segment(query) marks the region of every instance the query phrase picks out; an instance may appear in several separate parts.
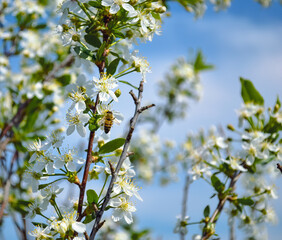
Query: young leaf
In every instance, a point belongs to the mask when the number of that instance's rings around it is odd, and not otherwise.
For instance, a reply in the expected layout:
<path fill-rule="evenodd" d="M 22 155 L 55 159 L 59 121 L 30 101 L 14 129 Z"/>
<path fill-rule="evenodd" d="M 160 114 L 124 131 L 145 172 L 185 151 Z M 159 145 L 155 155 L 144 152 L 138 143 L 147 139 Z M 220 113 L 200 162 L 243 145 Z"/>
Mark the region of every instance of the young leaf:
<path fill-rule="evenodd" d="M 242 198 L 236 199 L 239 201 L 237 202 L 243 205 L 251 206 L 255 203 L 254 202 L 251 198 L 247 197 L 249 198 L 244 197 L 246 198 Z"/>
<path fill-rule="evenodd" d="M 91 53 L 91 51 L 83 47 L 76 46 L 75 48 L 74 46 L 74 50 L 81 58 L 86 59 L 92 61 L 90 60 L 95 60 L 95 56 Z"/>
<path fill-rule="evenodd" d="M 84 36 L 85 41 L 91 45 L 95 47 L 100 48 L 101 44 L 101 42 L 97 35 L 87 34 Z"/>
<path fill-rule="evenodd" d="M 100 47 L 97 52 L 97 56 L 96 54 L 97 57 L 97 60 L 101 60 L 103 55 L 106 44 L 106 42 L 103 42 L 103 43 Z"/>
<path fill-rule="evenodd" d="M 83 223 L 85 224 L 90 223 L 93 219 L 91 215 L 87 215 L 84 220 Z"/>
<path fill-rule="evenodd" d="M 113 73 L 115 73 L 120 60 L 121 59 L 117 58 L 113 60 L 109 65 L 107 69 L 107 73 L 113 75 L 115 74 Z"/>
<path fill-rule="evenodd" d="M 219 179 L 216 175 L 212 175 L 211 180 L 212 186 L 214 187 L 217 192 L 223 192 L 225 187 L 224 185 Z"/>
<path fill-rule="evenodd" d="M 203 214 L 204 212 L 204 217 L 209 217 L 210 213 L 210 208 L 208 204 L 205 208 Z"/>
<path fill-rule="evenodd" d="M 98 203 L 98 200 L 99 198 L 97 194 L 94 190 L 90 189 L 88 189 L 86 195 L 87 193 L 87 199 L 88 203 Z"/>
<path fill-rule="evenodd" d="M 99 150 L 99 154 L 104 154 L 112 152 L 120 147 L 124 145 L 125 141 L 125 139 L 123 138 L 119 138 L 115 139 L 104 144 Z"/>
<path fill-rule="evenodd" d="M 209 65 L 204 62 L 204 58 L 202 52 L 200 51 L 198 51 L 194 64 L 194 67 L 196 72 L 204 70 L 208 70 L 213 68 L 213 65 Z"/>
<path fill-rule="evenodd" d="M 101 1 L 96 1 L 98 0 L 94 1 L 89 1 L 88 4 L 93 7 L 96 8 L 100 8 L 104 7 L 101 5 Z"/>
<path fill-rule="evenodd" d="M 264 100 L 262 96 L 260 94 L 256 89 L 251 81 L 243 78 L 241 76 L 240 80 L 241 84 L 241 95 L 243 99 L 244 103 L 248 103 L 252 102 L 252 103 L 260 105 L 264 105 Z"/>

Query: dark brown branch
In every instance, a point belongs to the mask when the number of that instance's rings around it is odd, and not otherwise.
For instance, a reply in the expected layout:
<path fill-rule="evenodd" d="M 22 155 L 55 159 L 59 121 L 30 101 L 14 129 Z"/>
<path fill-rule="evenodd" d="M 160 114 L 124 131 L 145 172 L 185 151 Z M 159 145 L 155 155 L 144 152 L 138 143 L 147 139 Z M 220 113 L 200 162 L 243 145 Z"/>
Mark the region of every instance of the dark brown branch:
<path fill-rule="evenodd" d="M 10 131 L 12 127 L 17 125 L 23 120 L 25 113 L 25 111 L 27 107 L 31 101 L 31 99 L 27 99 L 24 103 L 21 103 L 19 107 L 17 112 L 10 122 L 4 126 L 3 130 L 1 132 L 0 136 L 0 140 Z M 0 147 L 3 148 L 3 147 L 4 146 Z"/>
<path fill-rule="evenodd" d="M 29 99 L 22 103 L 21 103 L 19 107 L 17 112 L 10 122 L 4 126 L 3 130 L 1 132 L 0 136 L 0 140 L 10 131 L 13 126 L 17 126 L 23 119 L 25 115 L 25 111 L 32 99 Z M 69 66 L 73 63 L 74 59 L 75 58 L 71 55 L 68 55 L 66 59 L 62 62 L 53 68 L 53 69 L 43 80 L 43 82 L 47 82 L 54 78 L 57 72 L 62 68 Z"/>
<path fill-rule="evenodd" d="M 87 181 L 89 173 L 89 169 L 92 161 L 92 152 L 94 139 L 95 135 L 95 131 L 90 131 L 90 133 L 88 145 L 86 162 L 84 170 L 83 178 L 81 183 L 80 186 L 79 200 L 78 207 L 77 215 L 78 215 L 77 221 L 81 221 L 82 217 L 83 217 L 82 212 L 84 198 L 86 186 Z M 99 93 L 96 98 L 95 104 L 92 110 L 95 115 L 97 107 L 99 100 Z"/>
<path fill-rule="evenodd" d="M 112 177 L 114 174 L 115 170 L 111 162 L 109 161 L 108 163 L 110 167 Z"/>
<path fill-rule="evenodd" d="M 141 112 L 140 113 L 141 105 L 141 101 L 143 93 L 143 79 L 140 83 L 138 91 L 138 96 L 137 100 L 134 100 L 135 104 L 135 112 L 132 119 L 130 121 L 129 129 L 123 149 L 122 153 L 118 162 L 114 173 L 112 177 L 105 197 L 101 207 L 99 211 L 96 216 L 95 222 L 91 232 L 89 240 L 94 240 L 97 233 L 101 227 L 101 223 L 100 222 L 104 212 L 110 200 L 110 196 L 112 192 L 113 187 L 119 172 L 122 165 L 127 156 L 127 153 L 133 132 L 139 116 Z M 135 96 L 131 90 L 130 96 Z"/>

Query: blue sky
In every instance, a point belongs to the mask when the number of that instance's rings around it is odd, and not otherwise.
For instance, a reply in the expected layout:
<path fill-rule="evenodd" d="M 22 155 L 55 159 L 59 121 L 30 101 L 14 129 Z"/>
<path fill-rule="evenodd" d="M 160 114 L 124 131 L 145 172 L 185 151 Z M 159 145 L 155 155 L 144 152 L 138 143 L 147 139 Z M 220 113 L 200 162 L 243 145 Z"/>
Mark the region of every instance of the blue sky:
<path fill-rule="evenodd" d="M 229 123 L 237 124 L 237 118 L 234 109 L 238 109 L 241 104 L 239 77 L 250 78 L 264 97 L 267 105 L 273 105 L 277 94 L 282 95 L 282 7 L 276 2 L 269 8 L 264 8 L 252 0 L 234 0 L 228 10 L 215 13 L 210 5 L 203 19 L 196 19 L 177 4 L 170 4 L 172 17 L 165 19 L 161 36 L 155 36 L 153 42 L 139 45 L 140 53 L 147 58 L 152 68 L 152 73 L 148 75 L 144 99 L 147 103 L 157 101 L 156 88 L 156 82 L 162 79 L 168 68 L 181 56 L 187 57 L 190 50 L 201 49 L 208 62 L 215 65 L 215 70 L 202 74 L 203 90 L 203 97 L 199 103 L 192 103 L 188 110 L 188 117 L 183 121 L 177 121 L 172 125 L 165 124 L 160 134 L 163 138 L 172 139 L 182 142 L 189 131 L 197 131 L 202 127 L 207 130 L 211 125 L 223 124 L 223 126 Z M 142 186 L 141 194 L 145 202 L 137 203 L 139 222 L 141 226 L 153 228 L 154 235 L 166 240 L 179 239 L 172 232 L 176 220 L 175 216 L 179 214 L 183 182 L 179 181 L 164 188 L 159 188 L 157 184 Z M 193 221 L 197 221 L 202 215 L 202 210 L 208 202 L 211 192 L 201 180 L 191 186 L 188 210 Z M 271 228 L 269 239 L 276 240 L 281 239 L 281 220 L 278 225 Z M 227 239 L 226 218 L 222 218 L 217 229 L 223 240 Z M 127 102 L 132 100 L 128 97 L 121 97 L 120 101 L 125 104 L 119 109 L 123 112 L 128 112 Z M 274 204 L 278 211 L 282 220 L 282 212 L 278 199 Z M 16 234 L 11 228 L 4 234 L 12 239 L 11 233 Z M 195 225 L 189 230 L 191 233 L 200 231 Z M 278 193 L 282 196 L 281 188 Z M 282 184 L 280 179 L 278 186 Z"/>
<path fill-rule="evenodd" d="M 148 76 L 148 83 L 145 89 L 145 100 L 153 102 L 157 100 L 155 83 L 162 78 L 171 64 L 180 56 L 188 57 L 188 50 L 201 49 L 208 62 L 215 65 L 215 70 L 202 74 L 203 90 L 203 97 L 199 103 L 192 103 L 188 110 L 188 117 L 183 121 L 177 121 L 172 125 L 165 124 L 161 132 L 163 138 L 172 139 L 181 142 L 189 131 L 195 132 L 201 128 L 207 129 L 212 125 L 225 125 L 229 123 L 237 125 L 237 117 L 234 110 L 240 108 L 241 104 L 239 76 L 250 79 L 265 98 L 266 106 L 272 106 L 277 96 L 282 94 L 282 47 L 281 43 L 282 35 L 282 7 L 276 2 L 269 8 L 264 8 L 254 1 L 236 0 L 228 10 L 215 13 L 210 6 L 202 19 L 195 20 L 192 15 L 186 12 L 176 4 L 171 5 L 171 18 L 165 19 L 162 36 L 153 38 L 153 42 L 141 46 L 140 51 L 142 55 L 146 56 L 151 64 L 153 73 Z M 179 181 L 165 188 L 158 188 L 157 183 L 153 186 L 143 186 L 141 193 L 145 201 L 138 204 L 138 213 L 140 225 L 154 228 L 155 236 L 161 236 L 163 240 L 179 239 L 180 238 L 172 233 L 175 222 L 175 216 L 179 214 L 183 181 Z M 197 221 L 202 215 L 203 208 L 210 202 L 209 198 L 212 194 L 204 182 L 198 182 L 191 186 L 188 210 L 188 215 L 192 216 L 192 221 Z M 269 228 L 269 239 L 276 240 L 281 239 L 281 221 L 275 226 Z M 228 232 L 226 226 L 227 219 L 222 215 L 223 219 L 218 223 L 217 230 L 223 240 L 228 238 Z M 279 214 L 279 218 L 282 219 L 282 210 L 278 201 L 273 203 Z M 199 232 L 199 228 L 195 226 L 189 229 L 189 240 L 193 232 Z M 278 180 L 277 186 L 281 185 L 282 181 Z M 280 188 L 278 195 L 282 196 L 282 192 Z"/>

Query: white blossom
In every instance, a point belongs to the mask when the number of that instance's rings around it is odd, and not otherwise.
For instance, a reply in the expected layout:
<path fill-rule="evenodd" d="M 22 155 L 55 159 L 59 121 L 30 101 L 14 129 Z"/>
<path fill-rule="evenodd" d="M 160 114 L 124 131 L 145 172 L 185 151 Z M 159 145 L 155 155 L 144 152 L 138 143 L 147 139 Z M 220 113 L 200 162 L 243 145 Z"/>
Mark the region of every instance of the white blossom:
<path fill-rule="evenodd" d="M 95 88 L 98 90 L 99 94 L 100 101 L 104 102 L 107 101 L 111 96 L 113 100 L 117 102 L 118 100 L 115 94 L 112 90 L 113 89 L 117 87 L 118 87 L 118 81 L 114 77 L 104 74 L 103 74 L 100 79 L 98 79 L 95 77 L 93 77 L 94 85 L 95 83 Z"/>
<path fill-rule="evenodd" d="M 133 222 L 132 213 L 136 211 L 136 209 L 131 202 L 127 202 L 129 201 L 124 197 L 117 197 L 110 200 L 109 205 L 113 207 L 114 209 L 112 217 L 113 221 L 115 222 L 120 221 L 123 217 L 127 223 L 130 224 Z"/>
<path fill-rule="evenodd" d="M 68 134 L 66 135 L 70 135 L 74 132 L 75 128 L 81 137 L 85 137 L 86 133 L 86 128 L 85 130 L 84 124 L 88 122 L 90 118 L 91 117 L 87 114 L 82 113 L 84 112 L 75 112 L 73 113 L 69 111 L 66 116 L 66 119 L 69 125 L 66 132 Z"/>
<path fill-rule="evenodd" d="M 112 14 L 116 14 L 119 11 L 121 6 L 127 11 L 129 12 L 128 16 L 131 17 L 133 17 L 137 15 L 137 13 L 133 6 L 128 3 L 131 0 L 102 0 L 101 4 L 106 7 L 108 6 L 110 7 L 110 11 L 108 11 Z"/>
<path fill-rule="evenodd" d="M 82 158 L 78 156 L 77 157 L 77 152 L 73 149 L 69 149 L 67 152 L 62 155 L 58 157 L 56 157 L 56 160 L 54 166 L 56 169 L 60 169 L 61 168 L 65 165 L 68 170 L 69 171 L 73 172 L 76 171 L 76 164 L 80 164 L 80 165 L 84 163 L 85 161 L 86 160 Z"/>

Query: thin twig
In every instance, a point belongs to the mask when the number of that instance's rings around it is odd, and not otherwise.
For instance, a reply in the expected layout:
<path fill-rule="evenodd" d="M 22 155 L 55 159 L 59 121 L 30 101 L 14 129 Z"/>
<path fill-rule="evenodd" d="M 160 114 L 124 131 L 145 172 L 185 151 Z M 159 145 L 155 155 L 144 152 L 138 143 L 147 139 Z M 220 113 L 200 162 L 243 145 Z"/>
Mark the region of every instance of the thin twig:
<path fill-rule="evenodd" d="M 11 161 L 9 170 L 7 178 L 4 185 L 4 192 L 3 201 L 1 205 L 0 214 L 0 224 L 1 224 L 3 220 L 4 212 L 5 209 L 9 199 L 10 188 L 11 184 L 10 178 L 11 178 L 13 166 L 15 161 L 18 157 L 18 151 L 15 151 L 15 152 Z"/>
<path fill-rule="evenodd" d="M 59 64 L 55 66 L 54 67 L 52 71 L 48 73 L 48 74 L 43 80 L 43 82 L 47 82 L 49 81 L 56 76 L 56 75 L 60 69 L 71 66 L 75 59 L 73 55 L 71 54 L 69 54 L 65 59 L 64 61 Z"/>
<path fill-rule="evenodd" d="M 0 140 L 10 131 L 13 126 L 17 126 L 23 119 L 25 115 L 25 111 L 32 99 L 27 99 L 25 102 L 21 103 L 16 114 L 15 115 L 9 122 L 10 123 L 6 124 L 1 132 L 0 136 Z M 62 62 L 53 68 L 53 69 L 43 80 L 43 82 L 47 82 L 54 78 L 57 72 L 62 68 L 69 66 L 73 63 L 74 59 L 73 55 L 69 54 L 66 59 Z M 3 146 L 0 148 L 3 149 Z M 2 142 L 1 146 L 3 144 Z"/>
<path fill-rule="evenodd" d="M 188 173 L 187 174 L 185 179 L 185 183 L 183 192 L 182 207 L 181 216 L 181 220 L 182 222 L 185 218 L 187 214 L 187 206 L 188 194 L 190 183 L 190 177 Z M 181 231 L 179 232 L 180 234 L 180 238 L 181 240 L 185 240 L 185 236 L 186 234 Z"/>
<path fill-rule="evenodd" d="M 140 83 L 138 91 L 138 96 L 137 100 L 134 100 L 135 104 L 135 112 L 130 122 L 129 128 L 125 143 L 123 149 L 122 153 L 118 162 L 114 173 L 112 177 L 105 197 L 101 207 L 98 213 L 97 213 L 95 222 L 91 232 L 89 240 L 94 240 L 96 234 L 101 227 L 101 223 L 100 222 L 104 212 L 110 200 L 110 196 L 115 182 L 121 167 L 125 159 L 126 159 L 127 153 L 132 136 L 132 134 L 134 130 L 139 116 L 142 111 L 139 110 L 143 107 L 141 107 L 141 101 L 143 93 L 143 79 Z M 132 91 L 130 96 L 135 96 Z"/>
<path fill-rule="evenodd" d="M 10 131 L 13 126 L 17 125 L 23 120 L 25 113 L 25 111 L 27 107 L 31 101 L 31 99 L 27 99 L 24 103 L 21 103 L 19 107 L 17 112 L 10 122 L 7 124 L 5 126 L 1 132 L 0 136 L 0 140 Z M 1 148 L 3 149 L 3 145 Z M 1 145 L 3 144 L 2 142 Z"/>
<path fill-rule="evenodd" d="M 233 216 L 229 221 L 229 231 L 230 229 L 229 234 L 230 234 L 229 239 L 231 240 L 235 240 L 235 220 Z"/>
<path fill-rule="evenodd" d="M 228 196 L 227 196 L 222 199 L 220 199 L 216 209 L 215 210 L 212 216 L 206 224 L 206 226 L 212 223 L 216 223 L 218 216 L 221 212 L 222 211 L 225 204 L 228 198 Z M 232 193 L 235 189 L 235 185 L 239 178 L 241 174 L 241 172 L 235 172 L 233 176 L 232 175 L 231 180 L 228 188 L 231 189 L 230 193 Z M 205 232 L 204 231 L 202 238 L 202 240 L 206 240 L 209 239 L 210 235 L 209 233 Z"/>

